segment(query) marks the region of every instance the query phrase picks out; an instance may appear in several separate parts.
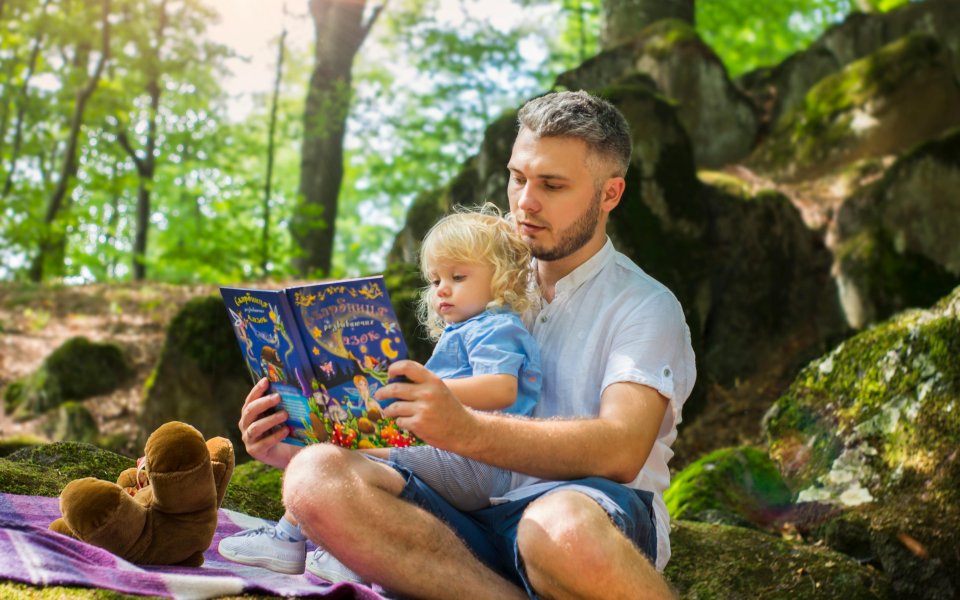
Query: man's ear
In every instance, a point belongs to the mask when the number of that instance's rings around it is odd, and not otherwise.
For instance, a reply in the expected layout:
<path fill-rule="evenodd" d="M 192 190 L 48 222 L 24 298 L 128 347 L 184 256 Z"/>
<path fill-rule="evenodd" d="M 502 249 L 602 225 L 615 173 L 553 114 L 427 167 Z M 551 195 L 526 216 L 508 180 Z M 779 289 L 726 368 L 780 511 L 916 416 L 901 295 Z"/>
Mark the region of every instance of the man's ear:
<path fill-rule="evenodd" d="M 601 210 L 606 213 L 612 211 L 619 203 L 625 189 L 625 179 L 622 177 L 613 177 L 606 180 L 601 187 Z"/>

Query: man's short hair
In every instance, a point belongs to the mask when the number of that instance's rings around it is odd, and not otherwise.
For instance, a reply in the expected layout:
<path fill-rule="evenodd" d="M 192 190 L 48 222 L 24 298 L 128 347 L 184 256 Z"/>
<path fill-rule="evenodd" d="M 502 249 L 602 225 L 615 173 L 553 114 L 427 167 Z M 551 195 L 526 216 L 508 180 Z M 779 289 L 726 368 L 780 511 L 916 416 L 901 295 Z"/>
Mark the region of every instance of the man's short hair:
<path fill-rule="evenodd" d="M 589 151 L 610 163 L 616 176 L 624 177 L 629 166 L 632 147 L 629 126 L 621 112 L 609 102 L 583 91 L 550 93 L 527 102 L 518 112 L 518 121 L 521 128 L 529 130 L 537 137 L 570 137 L 583 140 L 587 145 Z"/>

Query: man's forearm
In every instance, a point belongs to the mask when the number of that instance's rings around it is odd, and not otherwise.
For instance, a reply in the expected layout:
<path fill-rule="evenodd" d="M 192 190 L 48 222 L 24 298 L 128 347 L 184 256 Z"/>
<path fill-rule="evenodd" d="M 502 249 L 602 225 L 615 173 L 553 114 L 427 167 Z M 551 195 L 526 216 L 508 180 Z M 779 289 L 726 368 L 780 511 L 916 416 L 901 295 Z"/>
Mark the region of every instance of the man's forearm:
<path fill-rule="evenodd" d="M 621 388 L 610 394 L 605 393 L 600 415 L 590 419 L 548 420 L 526 419 L 496 414 L 475 413 L 475 429 L 458 437 L 449 449 L 462 455 L 504 468 L 543 478 L 564 480 L 590 476 L 599 476 L 622 482 L 632 481 L 643 466 L 652 448 L 668 402 L 650 388 L 624 383 L 634 388 Z"/>

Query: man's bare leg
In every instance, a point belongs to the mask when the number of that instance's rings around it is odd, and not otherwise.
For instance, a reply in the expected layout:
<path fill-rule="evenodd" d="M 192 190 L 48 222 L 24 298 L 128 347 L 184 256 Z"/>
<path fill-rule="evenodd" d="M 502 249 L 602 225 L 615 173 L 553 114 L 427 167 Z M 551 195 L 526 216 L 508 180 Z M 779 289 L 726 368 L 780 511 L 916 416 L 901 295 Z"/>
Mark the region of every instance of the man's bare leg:
<path fill-rule="evenodd" d="M 419 598 L 527 598 L 525 593 L 478 561 L 451 530 L 433 515 L 398 497 L 404 486 L 404 478 L 389 466 L 366 459 L 360 454 L 328 444 L 317 444 L 302 451 L 291 461 L 285 473 L 283 494 L 286 507 L 295 516 L 304 532 L 362 577 L 397 592 Z"/>
<path fill-rule="evenodd" d="M 518 543 L 529 581 L 541 597 L 550 599 L 583 598 L 616 598 L 669 599 L 674 597 L 668 585 L 650 562 L 614 525 L 605 511 L 592 498 L 574 491 L 560 491 L 535 500 L 525 511 L 518 528 Z"/>

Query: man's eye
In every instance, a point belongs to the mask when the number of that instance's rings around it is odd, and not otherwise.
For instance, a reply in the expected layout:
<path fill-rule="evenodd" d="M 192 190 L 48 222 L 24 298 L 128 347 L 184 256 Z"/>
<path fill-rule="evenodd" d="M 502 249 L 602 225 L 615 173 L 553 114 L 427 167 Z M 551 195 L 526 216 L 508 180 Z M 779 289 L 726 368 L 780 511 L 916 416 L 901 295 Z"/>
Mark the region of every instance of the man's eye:
<path fill-rule="evenodd" d="M 514 183 L 518 185 L 523 185 L 524 181 L 524 179 L 518 176 L 514 175 L 510 178 L 513 183 Z"/>
<path fill-rule="evenodd" d="M 545 183 L 544 186 L 545 189 L 553 191 L 562 189 L 562 187 L 564 186 L 547 183 Z"/>

